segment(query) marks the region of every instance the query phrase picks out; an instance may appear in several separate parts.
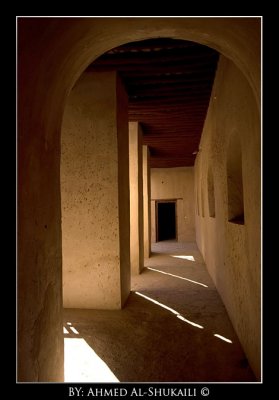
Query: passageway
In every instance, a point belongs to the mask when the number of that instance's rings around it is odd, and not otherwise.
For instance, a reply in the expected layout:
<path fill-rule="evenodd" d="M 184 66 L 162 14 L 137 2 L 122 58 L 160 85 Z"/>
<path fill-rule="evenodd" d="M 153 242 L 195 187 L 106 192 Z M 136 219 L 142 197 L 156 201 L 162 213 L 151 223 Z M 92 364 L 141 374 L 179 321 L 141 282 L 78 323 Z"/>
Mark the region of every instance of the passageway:
<path fill-rule="evenodd" d="M 17 352 L 17 378 L 19 382 L 64 382 L 64 337 L 65 342 L 66 381 L 177 382 L 215 382 L 262 381 L 261 158 L 261 83 L 262 17 L 104 18 L 18 18 L 18 181 Z M 172 242 L 157 243 L 150 258 L 150 243 L 158 241 L 156 203 L 175 201 L 175 233 L 158 240 L 177 239 Z M 64 336 L 62 330 L 64 305 L 64 314 Z"/>
<path fill-rule="evenodd" d="M 214 286 L 195 243 L 178 243 L 174 241 L 164 241 L 152 245 L 152 257 L 145 260 L 145 268 L 142 274 L 132 277 L 132 291 L 124 309 L 115 311 L 64 309 L 65 365 L 65 381 L 96 382 L 116 381 L 125 382 L 247 382 L 256 381 L 220 298 Z"/>

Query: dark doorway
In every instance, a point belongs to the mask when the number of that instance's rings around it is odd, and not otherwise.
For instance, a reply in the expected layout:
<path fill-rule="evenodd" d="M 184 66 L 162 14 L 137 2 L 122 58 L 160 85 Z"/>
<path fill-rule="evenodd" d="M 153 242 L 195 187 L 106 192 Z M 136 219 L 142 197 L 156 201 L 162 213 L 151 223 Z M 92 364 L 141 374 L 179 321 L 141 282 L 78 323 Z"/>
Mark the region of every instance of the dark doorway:
<path fill-rule="evenodd" d="M 166 240 L 177 239 L 176 226 L 176 201 L 156 201 L 156 242 Z"/>

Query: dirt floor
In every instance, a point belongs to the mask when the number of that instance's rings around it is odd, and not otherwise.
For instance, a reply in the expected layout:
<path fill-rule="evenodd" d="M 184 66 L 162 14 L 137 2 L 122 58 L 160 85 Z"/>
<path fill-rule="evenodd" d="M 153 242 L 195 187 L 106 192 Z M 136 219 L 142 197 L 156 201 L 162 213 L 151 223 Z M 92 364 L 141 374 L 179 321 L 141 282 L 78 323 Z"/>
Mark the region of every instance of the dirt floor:
<path fill-rule="evenodd" d="M 123 310 L 115 311 L 64 309 L 65 355 L 65 382 L 72 382 L 235 382 L 254 382 L 255 378 L 252 372 L 228 317 L 223 304 L 206 269 L 205 265 L 195 243 L 160 242 L 152 245 L 152 257 L 145 261 L 145 269 L 141 275 L 132 277 L 132 292 Z"/>

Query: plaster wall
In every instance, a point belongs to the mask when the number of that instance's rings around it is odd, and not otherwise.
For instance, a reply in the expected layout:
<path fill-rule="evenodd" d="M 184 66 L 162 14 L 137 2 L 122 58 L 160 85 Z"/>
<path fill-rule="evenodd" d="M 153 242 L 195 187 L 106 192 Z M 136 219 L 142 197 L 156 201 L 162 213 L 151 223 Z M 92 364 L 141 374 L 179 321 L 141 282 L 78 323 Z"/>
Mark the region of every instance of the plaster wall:
<path fill-rule="evenodd" d="M 68 99 L 63 118 L 61 145 L 61 182 L 63 273 L 63 294 L 64 306 L 68 308 L 119 309 L 130 291 L 129 248 L 120 249 L 120 242 L 129 236 L 129 227 L 124 222 L 129 220 L 129 204 L 127 204 L 128 140 L 127 97 L 115 72 L 99 72 L 97 73 L 84 73 L 74 87 Z M 126 180 L 119 184 L 121 168 L 126 170 Z M 118 113 L 121 113 L 122 127 L 118 123 Z M 120 207 L 125 215 L 121 215 Z"/>
<path fill-rule="evenodd" d="M 129 122 L 129 156 L 130 178 L 130 248 L 131 270 L 131 274 L 139 274 L 143 268 L 143 179 L 142 172 L 143 174 L 142 159 L 142 133 L 141 128 L 138 122 Z"/>
<path fill-rule="evenodd" d="M 176 168 L 151 168 L 151 205 L 152 209 L 151 222 L 151 241 L 156 242 L 156 219 L 155 204 L 156 200 L 166 200 L 177 199 L 177 239 L 179 242 L 190 241 L 195 241 L 195 229 L 194 206 L 194 172 L 193 167 L 180 167 Z"/>
<path fill-rule="evenodd" d="M 243 75 L 235 65 L 225 57 L 221 56 L 217 72 L 200 144 L 200 149 L 195 163 L 196 235 L 197 243 L 205 261 L 210 274 L 220 294 L 252 368 L 259 379 L 261 371 L 261 271 L 260 258 L 261 252 L 260 226 L 261 204 L 261 162 L 260 115 L 251 89 Z M 231 177 L 228 178 L 228 159 L 234 158 L 234 153 L 236 158 L 234 162 L 240 164 L 233 169 L 242 168 L 244 215 L 244 224 L 229 222 L 228 183 Z M 214 185 L 215 209 L 215 217 L 209 217 L 209 200 L 212 208 L 212 199 L 208 198 L 208 190 L 212 195 L 212 184 Z M 231 146 L 232 138 L 237 139 L 240 147 L 241 153 Z"/>

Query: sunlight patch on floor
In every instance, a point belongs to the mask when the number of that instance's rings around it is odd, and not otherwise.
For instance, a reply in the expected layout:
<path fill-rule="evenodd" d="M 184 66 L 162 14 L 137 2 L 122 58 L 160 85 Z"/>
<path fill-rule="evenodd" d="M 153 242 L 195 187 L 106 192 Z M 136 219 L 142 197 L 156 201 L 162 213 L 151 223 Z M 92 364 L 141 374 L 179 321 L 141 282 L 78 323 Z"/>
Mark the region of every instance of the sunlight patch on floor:
<path fill-rule="evenodd" d="M 180 313 L 173 309 L 147 296 L 137 291 L 134 293 L 140 296 L 165 309 L 176 315 L 176 317 L 183 321 L 188 323 L 189 324 L 198 328 L 203 329 L 203 326 L 202 326 L 191 321 L 183 317 Z"/>
<path fill-rule="evenodd" d="M 149 267 L 146 268 L 149 270 L 150 270 L 161 273 L 167 275 L 184 280 L 188 281 L 195 284 L 200 285 L 204 287 L 208 287 L 208 286 L 204 284 L 190 279 L 173 274 L 169 273 L 159 270 Z"/>
<path fill-rule="evenodd" d="M 223 336 L 218 334 L 214 334 L 214 336 L 226 342 L 231 343 L 233 342 L 229 339 Z"/>
<path fill-rule="evenodd" d="M 83 338 L 64 338 L 64 366 L 65 382 L 120 382 L 107 365 L 95 352 L 87 343 Z"/>
<path fill-rule="evenodd" d="M 195 259 L 193 256 L 189 255 L 170 255 L 171 257 L 183 259 L 191 261 L 193 261 L 194 263 Z"/>

